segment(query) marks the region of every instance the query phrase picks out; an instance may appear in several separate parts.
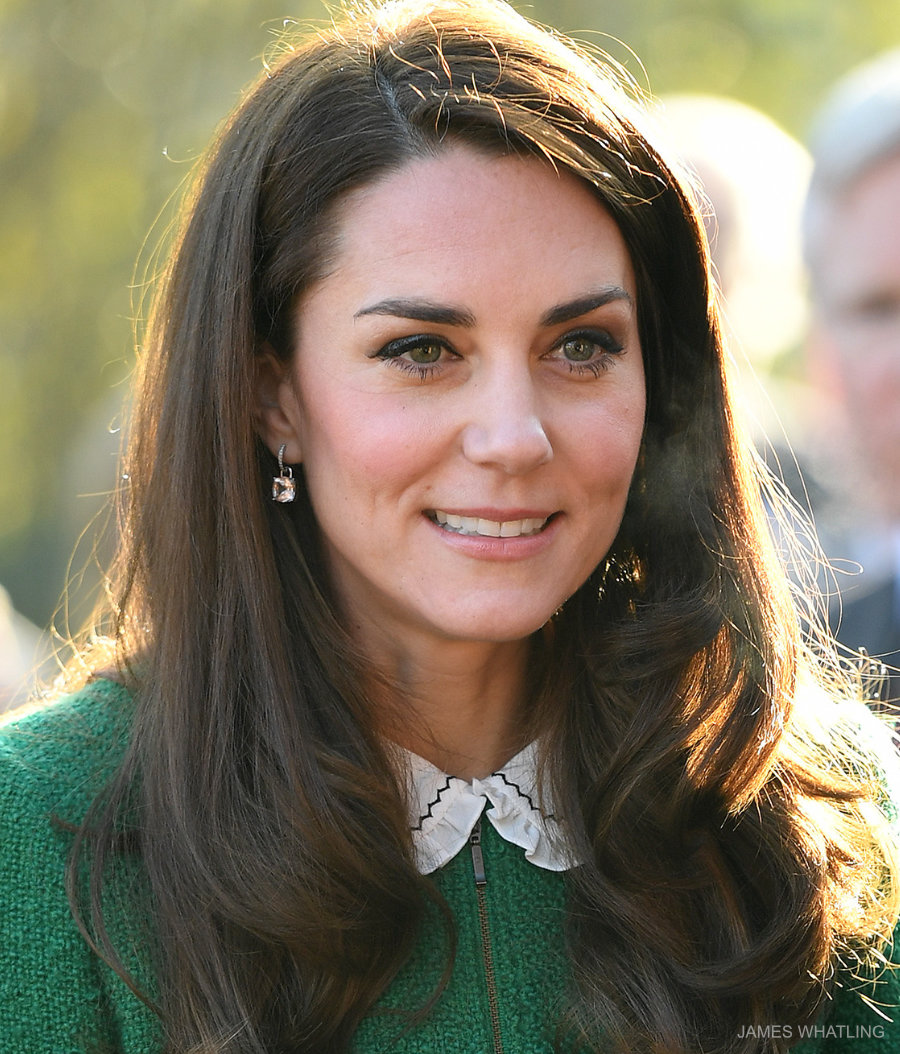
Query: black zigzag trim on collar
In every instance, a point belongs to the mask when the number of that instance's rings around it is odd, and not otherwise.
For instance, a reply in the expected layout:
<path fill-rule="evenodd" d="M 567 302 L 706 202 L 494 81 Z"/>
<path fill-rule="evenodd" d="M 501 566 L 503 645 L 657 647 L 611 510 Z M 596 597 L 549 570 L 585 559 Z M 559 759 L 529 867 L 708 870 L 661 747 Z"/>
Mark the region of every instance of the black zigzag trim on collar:
<path fill-rule="evenodd" d="M 531 809 L 548 820 L 556 820 L 555 814 L 544 814 L 538 806 L 534 802 L 530 795 L 526 794 L 517 783 L 511 781 L 503 771 L 499 771 L 492 774 L 501 778 L 504 783 L 516 791 L 520 797 L 526 800 Z"/>
<path fill-rule="evenodd" d="M 425 819 L 430 818 L 433 814 L 434 807 L 440 802 L 443 795 L 449 790 L 452 780 L 458 777 L 447 776 L 444 783 L 439 789 L 435 798 L 428 804 L 426 812 L 420 816 L 417 824 L 410 829 L 413 831 L 421 830 Z"/>

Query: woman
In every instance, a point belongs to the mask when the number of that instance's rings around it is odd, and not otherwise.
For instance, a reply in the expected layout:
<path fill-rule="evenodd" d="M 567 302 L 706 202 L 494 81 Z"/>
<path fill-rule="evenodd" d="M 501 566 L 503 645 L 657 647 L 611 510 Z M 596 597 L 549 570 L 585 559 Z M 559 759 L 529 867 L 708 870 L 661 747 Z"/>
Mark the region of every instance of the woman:
<path fill-rule="evenodd" d="M 6 963 L 1 1014 L 14 1050 L 237 1051 L 624 1051 L 897 1050 L 900 1031 L 890 1020 L 900 987 L 879 965 L 898 911 L 896 847 L 888 824 L 890 763 L 865 708 L 830 701 L 763 529 L 755 470 L 733 421 L 701 227 L 690 195 L 649 143 L 614 75 L 493 0 L 359 10 L 286 51 L 228 121 L 199 174 L 149 325 L 127 466 L 122 552 L 113 588 L 114 665 L 99 646 L 82 661 L 92 676 L 78 693 L 6 730 L 3 787 Z"/>

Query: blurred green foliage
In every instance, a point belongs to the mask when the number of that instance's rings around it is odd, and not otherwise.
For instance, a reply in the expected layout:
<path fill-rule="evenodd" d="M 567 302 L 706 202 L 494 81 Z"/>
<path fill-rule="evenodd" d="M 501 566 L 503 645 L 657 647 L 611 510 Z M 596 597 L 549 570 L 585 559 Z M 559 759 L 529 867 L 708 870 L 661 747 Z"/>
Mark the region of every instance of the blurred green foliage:
<path fill-rule="evenodd" d="M 153 221 L 181 183 L 215 127 L 260 67 L 259 58 L 287 19 L 321 19 L 328 14 L 318 0 L 59 0 L 0 0 L 0 465 L 0 580 L 21 612 L 45 625 L 56 607 L 75 542 L 115 483 L 118 420 L 132 362 L 135 263 L 148 232 L 150 249 L 161 234 Z M 801 138 L 818 100 L 833 80 L 854 64 L 900 41 L 900 4 L 892 0 L 605 0 L 561 0 L 517 5 L 526 13 L 609 50 L 651 92 L 700 91 L 730 95 L 761 108 Z M 84 588 L 74 587 L 75 622 L 85 613 L 85 594 L 97 578 L 89 573 Z M 89 527 L 71 566 L 77 569 L 89 559 L 94 528 Z"/>

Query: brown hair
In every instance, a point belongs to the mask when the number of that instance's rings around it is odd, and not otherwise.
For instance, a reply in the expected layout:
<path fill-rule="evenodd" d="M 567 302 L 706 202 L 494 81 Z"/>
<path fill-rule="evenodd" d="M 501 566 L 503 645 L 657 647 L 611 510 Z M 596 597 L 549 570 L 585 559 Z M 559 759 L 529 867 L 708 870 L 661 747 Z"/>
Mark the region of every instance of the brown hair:
<path fill-rule="evenodd" d="M 332 229 L 344 195 L 452 139 L 497 153 L 525 153 L 570 170 L 590 185 L 621 229 L 635 268 L 648 393 L 646 434 L 624 522 L 609 557 L 539 635 L 543 674 L 532 709 L 543 746 L 543 778 L 566 813 L 583 866 L 570 872 L 570 955 L 578 998 L 560 1029 L 591 1043 L 601 1030 L 627 1050 L 738 1052 L 739 1024 L 808 1021 L 822 1002 L 825 979 L 840 949 L 869 947 L 885 936 L 897 913 L 893 866 L 860 750 L 846 763 L 826 719 L 817 738 L 797 702 L 798 671 L 813 670 L 781 570 L 771 553 L 759 500 L 760 477 L 732 419 L 704 236 L 690 195 L 640 131 L 637 112 L 612 68 L 582 55 L 494 0 L 349 9 L 342 20 L 287 47 L 224 126 L 200 169 L 148 325 L 132 436 L 113 618 L 120 662 L 136 686 L 135 728 L 119 776 L 85 821 L 75 855 L 89 852 L 95 882 L 89 905 L 73 908 L 102 954 L 123 970 L 104 928 L 102 881 L 132 807 L 141 809 L 137 841 L 153 896 L 159 933 L 159 1007 L 171 1051 L 340 1051 L 410 953 L 431 886 L 415 869 L 401 788 L 375 729 L 358 656 L 336 617 L 311 508 L 302 487 L 295 506 L 272 505 L 266 494 L 275 465 L 253 429 L 256 360 L 264 341 L 288 356 L 290 310 L 328 265 Z"/>

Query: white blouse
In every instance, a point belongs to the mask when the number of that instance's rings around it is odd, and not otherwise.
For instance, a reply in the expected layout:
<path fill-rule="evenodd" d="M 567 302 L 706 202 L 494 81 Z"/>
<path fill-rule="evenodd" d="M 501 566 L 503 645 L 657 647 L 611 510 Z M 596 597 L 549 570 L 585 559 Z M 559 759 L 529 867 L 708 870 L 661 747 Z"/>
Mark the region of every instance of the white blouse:
<path fill-rule="evenodd" d="M 533 742 L 498 770 L 483 779 L 466 780 L 446 774 L 423 758 L 408 751 L 402 751 L 408 774 L 408 798 L 410 805 L 410 823 L 419 871 L 423 874 L 431 873 L 451 860 L 466 844 L 487 805 L 486 816 L 501 838 L 525 850 L 525 858 L 538 867 L 554 871 L 564 871 L 576 865 L 566 843 L 564 828 L 554 814 L 551 801 L 538 799 L 536 781 L 536 746 Z"/>

